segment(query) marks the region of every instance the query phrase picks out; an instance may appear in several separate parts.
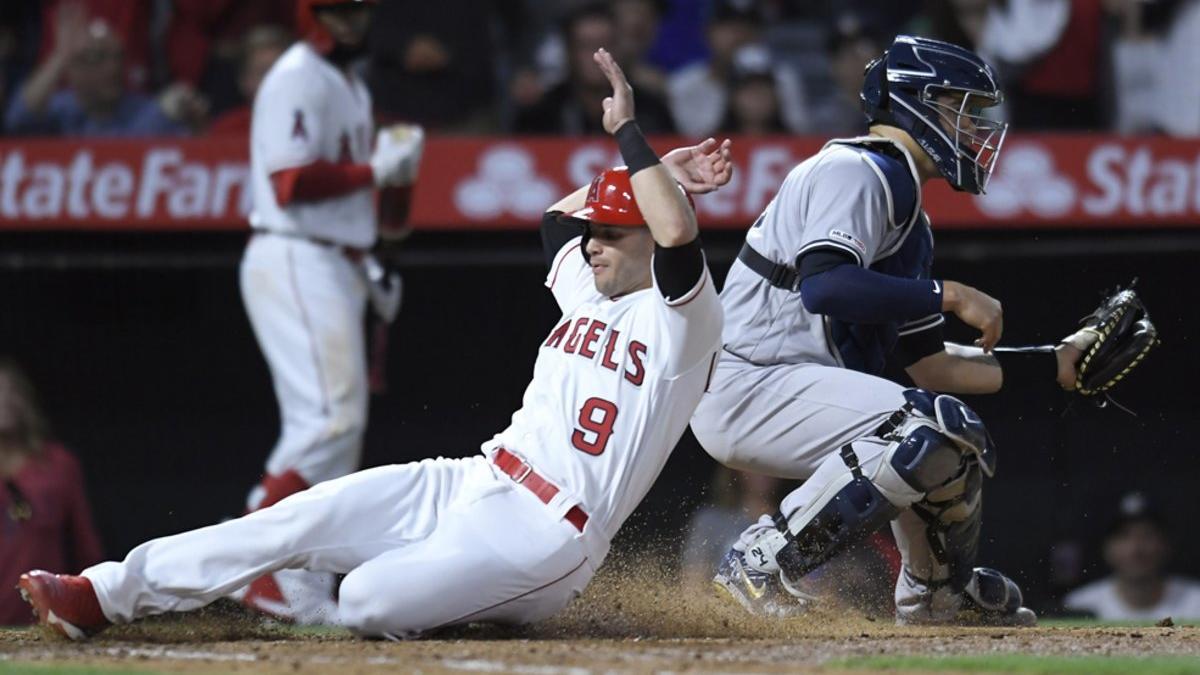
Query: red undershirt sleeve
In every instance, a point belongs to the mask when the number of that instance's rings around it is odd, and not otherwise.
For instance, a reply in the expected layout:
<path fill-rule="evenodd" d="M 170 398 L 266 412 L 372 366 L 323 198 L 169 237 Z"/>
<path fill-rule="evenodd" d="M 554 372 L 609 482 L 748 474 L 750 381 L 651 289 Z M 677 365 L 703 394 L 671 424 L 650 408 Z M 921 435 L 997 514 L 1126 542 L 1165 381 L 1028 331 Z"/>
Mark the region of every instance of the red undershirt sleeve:
<path fill-rule="evenodd" d="M 373 172 L 369 164 L 336 164 L 322 159 L 307 165 L 278 171 L 271 174 L 271 180 L 279 206 L 322 200 L 340 196 L 374 186 Z"/>

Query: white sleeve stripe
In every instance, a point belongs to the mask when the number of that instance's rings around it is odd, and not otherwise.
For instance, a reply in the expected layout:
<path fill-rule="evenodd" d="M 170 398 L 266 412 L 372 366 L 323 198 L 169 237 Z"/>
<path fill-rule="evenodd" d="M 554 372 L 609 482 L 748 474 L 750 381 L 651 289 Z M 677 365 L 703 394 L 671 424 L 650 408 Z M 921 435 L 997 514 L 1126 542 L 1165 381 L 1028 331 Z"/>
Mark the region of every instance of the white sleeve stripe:
<path fill-rule="evenodd" d="M 581 248 L 582 242 L 578 241 L 572 245 L 569 241 L 559 252 L 554 263 L 553 273 L 549 275 L 545 284 L 547 288 L 553 289 L 557 280 L 563 264 L 571 253 L 575 250 Z"/>
<path fill-rule="evenodd" d="M 898 332 L 898 336 L 904 336 L 928 330 L 945 322 L 945 317 L 941 314 L 936 314 L 922 319 L 904 324 Z"/>
<path fill-rule="evenodd" d="M 706 263 L 701 277 L 697 284 L 687 293 L 679 298 L 673 300 L 664 298 L 665 304 L 671 307 L 680 307 L 689 303 L 697 297 L 703 289 L 707 281 L 709 274 Z"/>
<path fill-rule="evenodd" d="M 898 226 L 894 219 L 894 213 L 893 198 L 890 187 L 885 176 L 879 166 L 869 158 L 860 153 L 859 158 L 870 167 L 876 175 L 882 184 L 886 199 L 888 223 L 893 230 Z"/>
<path fill-rule="evenodd" d="M 860 267 L 865 267 L 861 253 L 852 247 L 836 240 L 830 239 L 821 239 L 809 243 L 800 248 L 796 256 L 796 259 L 808 252 L 815 249 L 831 247 L 838 248 L 851 254 Z"/>

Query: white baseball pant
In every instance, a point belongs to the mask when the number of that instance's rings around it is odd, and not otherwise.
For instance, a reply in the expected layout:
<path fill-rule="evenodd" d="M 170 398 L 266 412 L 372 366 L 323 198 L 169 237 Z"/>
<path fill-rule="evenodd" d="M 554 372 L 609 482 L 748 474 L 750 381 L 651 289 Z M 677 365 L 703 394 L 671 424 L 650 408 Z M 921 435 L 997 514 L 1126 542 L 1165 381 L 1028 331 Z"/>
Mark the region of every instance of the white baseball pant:
<path fill-rule="evenodd" d="M 241 265 L 241 291 L 249 318 L 270 370 L 280 410 L 282 432 L 266 463 L 267 473 L 276 476 L 294 470 L 310 485 L 348 474 L 358 468 L 367 418 L 368 392 L 365 339 L 363 325 L 368 288 L 359 267 L 339 249 L 301 238 L 259 233 L 250 240 Z"/>
<path fill-rule="evenodd" d="M 263 574 L 287 567 L 346 574 L 340 588 L 336 622 L 366 636 L 409 637 L 440 627 L 477 621 L 524 623 L 550 617 L 583 591 L 607 549 L 607 543 L 595 541 L 597 528 L 585 527 L 583 533 L 528 491 L 494 468 L 483 455 L 462 459 L 439 459 L 370 469 L 314 486 L 267 508 L 224 523 L 148 542 L 132 550 L 123 562 L 105 562 L 83 571 L 93 584 L 106 617 L 117 624 L 168 611 L 186 611 L 204 606 Z"/>

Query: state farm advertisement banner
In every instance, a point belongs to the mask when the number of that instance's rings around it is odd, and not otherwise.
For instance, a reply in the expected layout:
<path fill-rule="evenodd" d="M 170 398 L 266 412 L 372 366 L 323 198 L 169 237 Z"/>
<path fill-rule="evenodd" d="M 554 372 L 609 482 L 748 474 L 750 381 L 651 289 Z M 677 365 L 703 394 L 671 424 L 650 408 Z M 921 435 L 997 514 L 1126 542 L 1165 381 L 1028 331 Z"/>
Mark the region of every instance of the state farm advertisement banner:
<path fill-rule="evenodd" d="M 47 229 L 114 230 L 124 229 L 153 230 L 230 229 L 245 228 L 251 200 L 246 144 L 236 141 L 208 139 L 180 141 L 89 141 L 85 143 L 64 141 L 0 142 L 0 229 L 23 230 Z"/>
<path fill-rule="evenodd" d="M 236 139 L 113 141 L 0 141 L 0 230 L 150 230 L 243 229 L 252 206 L 246 144 Z M 1006 144 L 986 197 L 956 193 L 939 180 L 926 189 L 925 205 L 937 227 L 968 228 L 1028 227 L 1200 227 L 1200 139 L 1015 135 Z M 510 229 L 535 227 L 543 210 L 562 195 L 589 181 L 600 169 L 621 163 L 614 144 L 606 139 L 514 139 L 490 137 L 456 138 L 430 138 L 413 202 L 412 223 L 417 229 Z M 789 169 L 821 148 L 822 138 L 735 138 L 735 180 L 721 192 L 697 198 L 697 209 L 704 227 L 741 229 L 751 224 L 772 198 Z M 654 142 L 661 151 L 672 147 L 671 138 Z"/>

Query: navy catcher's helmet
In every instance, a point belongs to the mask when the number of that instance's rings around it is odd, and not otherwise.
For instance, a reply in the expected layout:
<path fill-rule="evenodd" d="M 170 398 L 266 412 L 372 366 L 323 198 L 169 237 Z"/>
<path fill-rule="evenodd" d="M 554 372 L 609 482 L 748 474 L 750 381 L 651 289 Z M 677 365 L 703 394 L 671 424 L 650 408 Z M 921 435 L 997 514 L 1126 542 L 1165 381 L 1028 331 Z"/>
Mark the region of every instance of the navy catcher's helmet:
<path fill-rule="evenodd" d="M 882 57 L 867 64 L 861 97 L 862 105 L 869 122 L 891 125 L 906 131 L 935 162 L 940 172 L 955 189 L 976 194 L 983 193 L 996 161 L 1007 130 L 1007 124 L 986 118 L 981 111 L 1004 100 L 992 69 L 973 52 L 949 43 L 925 38 L 900 35 Z"/>

